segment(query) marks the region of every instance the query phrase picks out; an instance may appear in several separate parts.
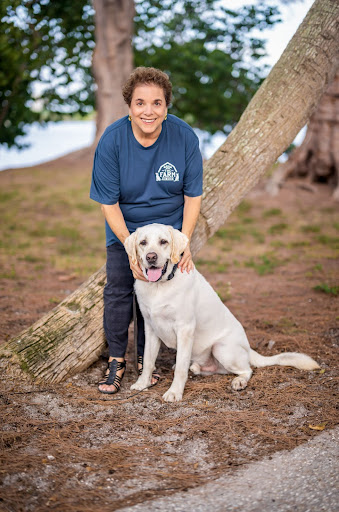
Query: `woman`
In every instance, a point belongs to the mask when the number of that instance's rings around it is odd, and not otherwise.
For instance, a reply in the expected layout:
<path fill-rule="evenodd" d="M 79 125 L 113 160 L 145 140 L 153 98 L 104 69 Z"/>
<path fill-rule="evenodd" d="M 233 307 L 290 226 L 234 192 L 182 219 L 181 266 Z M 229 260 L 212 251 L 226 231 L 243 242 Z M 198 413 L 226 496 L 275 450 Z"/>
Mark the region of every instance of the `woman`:
<path fill-rule="evenodd" d="M 119 391 L 126 366 L 125 357 L 128 338 L 128 327 L 132 317 L 133 291 L 134 279 L 146 280 L 139 266 L 129 261 L 123 245 L 126 238 L 140 226 L 155 222 L 170 225 L 180 230 L 191 239 L 200 209 L 202 190 L 202 160 L 197 136 L 188 125 L 176 117 L 166 113 L 171 100 L 172 86 L 166 74 L 154 68 L 138 67 L 131 75 L 123 88 L 123 97 L 129 108 L 129 115 L 115 122 L 106 129 L 100 140 L 95 154 L 90 197 L 100 203 L 106 220 L 107 274 L 107 284 L 104 290 L 104 329 L 109 348 L 108 369 L 98 388 L 101 393 L 113 394 Z M 145 341 L 143 319 L 137 307 L 138 343 L 138 368 L 141 373 Z M 179 264 L 181 272 L 193 270 L 191 253 L 188 245 Z M 154 373 L 153 384 L 160 377 Z"/>

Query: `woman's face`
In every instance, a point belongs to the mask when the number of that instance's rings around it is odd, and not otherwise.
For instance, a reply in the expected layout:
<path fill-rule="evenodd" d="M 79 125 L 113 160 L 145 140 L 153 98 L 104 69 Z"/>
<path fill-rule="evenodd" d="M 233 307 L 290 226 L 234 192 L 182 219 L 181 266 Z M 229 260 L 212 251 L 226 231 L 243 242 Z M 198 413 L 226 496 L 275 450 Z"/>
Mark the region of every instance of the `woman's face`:
<path fill-rule="evenodd" d="M 148 137 L 155 138 L 159 136 L 161 131 L 161 126 L 167 112 L 167 108 L 163 89 L 161 87 L 151 84 L 140 84 L 135 87 L 129 109 L 129 113 L 132 119 L 132 125 L 135 135 L 139 136 L 142 138 Z"/>

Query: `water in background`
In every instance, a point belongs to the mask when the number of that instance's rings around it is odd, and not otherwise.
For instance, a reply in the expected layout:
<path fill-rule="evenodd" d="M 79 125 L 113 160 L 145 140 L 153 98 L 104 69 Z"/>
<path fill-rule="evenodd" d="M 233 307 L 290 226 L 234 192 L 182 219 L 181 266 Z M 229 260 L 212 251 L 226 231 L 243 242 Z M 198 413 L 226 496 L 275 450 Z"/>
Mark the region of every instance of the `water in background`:
<path fill-rule="evenodd" d="M 0 170 L 30 166 L 45 162 L 54 159 L 70 152 L 90 145 L 94 139 L 95 131 L 95 121 L 63 121 L 58 123 L 47 123 L 44 127 L 36 123 L 32 124 L 28 129 L 28 133 L 26 137 L 21 138 L 21 143 L 29 143 L 30 147 L 21 151 L 15 148 L 9 150 L 0 146 Z"/>
<path fill-rule="evenodd" d="M 47 123 L 44 127 L 35 122 L 28 128 L 28 132 L 26 137 L 21 138 L 20 142 L 30 144 L 30 147 L 21 151 L 17 149 L 13 148 L 9 150 L 0 146 L 0 170 L 30 166 L 45 162 L 90 145 L 94 139 L 95 131 L 95 121 L 62 121 L 58 123 Z M 226 137 L 223 133 L 218 133 L 208 140 L 207 140 L 205 131 L 195 130 L 199 138 L 201 149 L 205 158 L 208 159 L 224 141 Z"/>
<path fill-rule="evenodd" d="M 28 133 L 26 137 L 22 138 L 21 142 L 32 144 L 29 148 L 20 151 L 13 148 L 8 150 L 0 146 L 0 171 L 5 169 L 31 166 L 51 160 L 73 151 L 77 150 L 90 145 L 94 139 L 95 131 L 95 121 L 63 121 L 58 123 L 48 123 L 44 128 L 37 123 L 35 123 L 28 128 Z M 227 137 L 222 133 L 217 133 L 212 137 L 207 140 L 206 133 L 197 129 L 195 131 L 200 141 L 200 147 L 205 159 L 209 159 L 224 141 Z M 294 141 L 295 145 L 300 145 L 306 133 L 306 128 L 303 128 Z M 287 157 L 283 155 L 278 159 L 284 161 Z"/>

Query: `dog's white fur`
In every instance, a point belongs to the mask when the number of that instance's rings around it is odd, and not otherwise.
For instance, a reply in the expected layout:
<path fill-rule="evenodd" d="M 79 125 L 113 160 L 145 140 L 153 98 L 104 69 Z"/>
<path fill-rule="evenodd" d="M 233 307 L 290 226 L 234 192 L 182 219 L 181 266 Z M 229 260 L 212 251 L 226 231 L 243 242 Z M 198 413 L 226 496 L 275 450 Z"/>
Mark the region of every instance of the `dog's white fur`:
<path fill-rule="evenodd" d="M 125 249 L 134 262 L 138 261 L 146 278 L 150 264 L 146 258 L 147 254 L 157 253 L 156 267 L 163 267 L 167 264 L 167 270 L 158 282 L 147 282 L 136 280 L 135 289 L 141 311 L 145 321 L 145 348 L 143 372 L 131 389 L 141 390 L 149 386 L 160 346 L 161 340 L 169 347 L 177 350 L 174 378 L 170 387 L 163 397 L 166 401 L 181 401 L 189 369 L 195 374 L 232 373 L 237 375 L 232 381 L 232 388 L 237 391 L 245 388 L 252 374 L 251 366 L 260 367 L 274 365 L 293 366 L 300 369 L 311 370 L 319 368 L 318 364 L 309 356 L 299 353 L 284 353 L 269 357 L 263 356 L 251 349 L 243 327 L 223 303 L 204 277 L 195 269 L 189 273 L 177 270 L 172 280 L 167 279 L 188 243 L 187 237 L 179 231 L 169 226 L 158 224 L 152 224 L 138 229 L 125 240 Z"/>

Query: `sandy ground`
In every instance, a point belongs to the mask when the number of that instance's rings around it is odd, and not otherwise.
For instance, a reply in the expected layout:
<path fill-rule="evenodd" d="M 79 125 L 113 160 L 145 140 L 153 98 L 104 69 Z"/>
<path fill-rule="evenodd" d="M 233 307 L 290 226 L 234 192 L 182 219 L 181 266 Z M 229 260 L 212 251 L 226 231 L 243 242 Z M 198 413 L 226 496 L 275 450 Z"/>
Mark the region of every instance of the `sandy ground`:
<path fill-rule="evenodd" d="M 267 460 L 280 450 L 292 450 L 335 426 L 338 421 L 336 394 L 338 387 L 337 357 L 339 340 L 338 309 L 338 206 L 330 199 L 330 190 L 320 185 L 316 194 L 301 189 L 294 181 L 286 185 L 278 198 L 268 198 L 260 187 L 253 191 L 229 221 L 195 258 L 198 267 L 246 329 L 252 347 L 266 355 L 284 351 L 303 351 L 315 358 L 321 366 L 321 371 L 303 372 L 295 369 L 274 367 L 255 370 L 247 388 L 239 393 L 230 389 L 231 376 L 189 377 L 182 403 L 166 404 L 161 397 L 172 381 L 175 352 L 162 348 L 157 364 L 163 378 L 155 388 L 131 397 L 129 388 L 136 378 L 133 366 L 132 331 L 128 356 L 128 366 L 121 393 L 113 398 L 100 395 L 95 386 L 105 367 L 104 357 L 87 370 L 59 385 L 32 382 L 28 376 L 20 374 L 10 358 L 0 358 L 2 375 L 0 390 L 2 422 L 0 435 L 2 452 L 0 509 L 12 511 L 58 511 L 115 510 L 196 488 L 225 474 L 234 475 L 249 462 Z M 39 247 L 43 269 L 30 258 L 22 258 L 26 248 L 9 253 L 5 246 L 2 261 L 4 271 L 1 283 L 1 337 L 5 341 L 30 325 L 80 284 L 85 277 L 75 264 L 55 262 L 53 251 L 59 241 L 46 242 Z M 4 174 L 0 179 L 5 186 L 18 188 L 34 184 L 34 176 L 28 179 L 29 171 L 23 171 L 15 177 Z M 61 207 L 53 213 L 61 224 L 68 221 Z M 60 190 L 67 177 L 59 172 Z M 95 261 L 98 267 L 102 264 L 103 250 Z M 46 208 L 45 222 L 50 222 L 50 211 Z M 89 211 L 86 220 L 97 214 Z M 75 170 L 72 182 L 79 176 Z M 53 178 L 50 172 L 46 184 Z"/>

